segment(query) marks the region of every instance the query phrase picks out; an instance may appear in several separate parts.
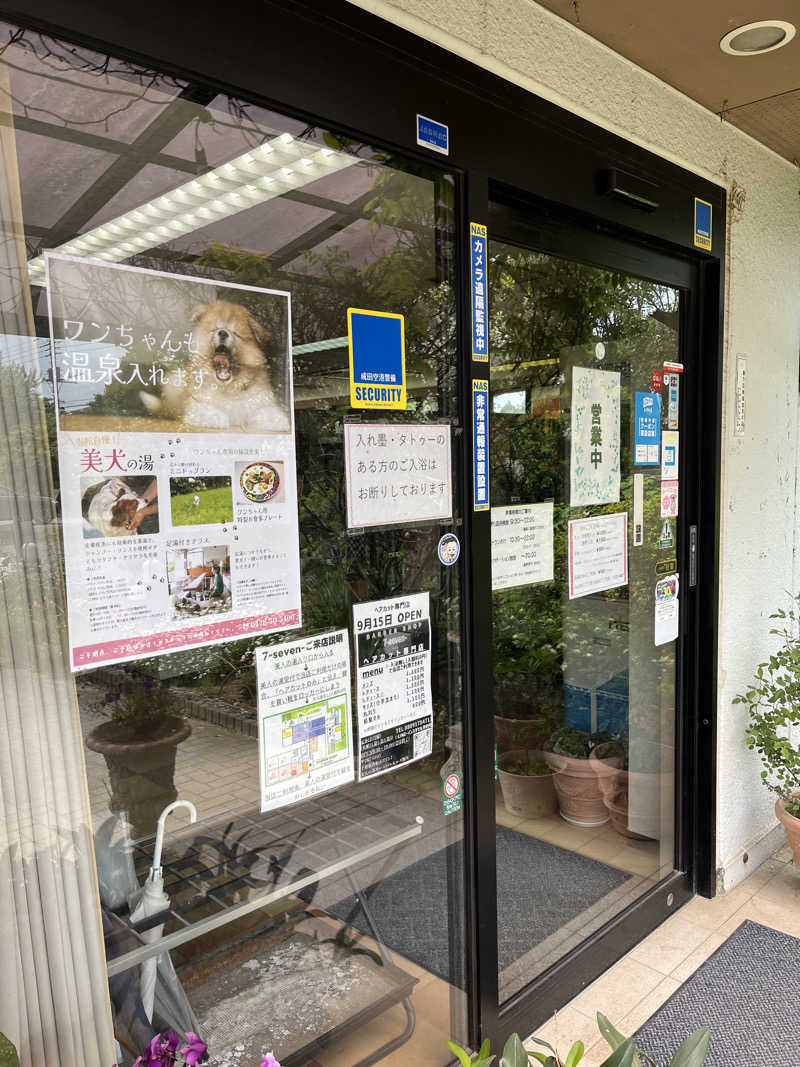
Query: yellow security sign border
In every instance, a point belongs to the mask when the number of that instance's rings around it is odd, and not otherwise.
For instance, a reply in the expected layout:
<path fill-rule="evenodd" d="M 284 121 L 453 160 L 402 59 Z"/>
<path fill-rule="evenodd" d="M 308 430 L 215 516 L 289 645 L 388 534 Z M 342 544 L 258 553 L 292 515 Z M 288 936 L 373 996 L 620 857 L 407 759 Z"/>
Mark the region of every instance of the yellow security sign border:
<path fill-rule="evenodd" d="M 694 246 L 709 252 L 712 250 L 713 205 L 698 197 L 694 197 Z M 698 205 L 701 204 L 708 208 L 709 223 L 708 228 L 708 236 L 698 233 Z"/>
<path fill-rule="evenodd" d="M 357 409 L 405 410 L 407 406 L 404 315 L 359 308 L 347 308 L 348 347 L 350 386 L 350 406 Z M 400 383 L 356 381 L 353 340 L 353 315 L 400 320 Z M 377 395 L 371 398 L 364 396 L 363 390 L 374 390 Z"/>

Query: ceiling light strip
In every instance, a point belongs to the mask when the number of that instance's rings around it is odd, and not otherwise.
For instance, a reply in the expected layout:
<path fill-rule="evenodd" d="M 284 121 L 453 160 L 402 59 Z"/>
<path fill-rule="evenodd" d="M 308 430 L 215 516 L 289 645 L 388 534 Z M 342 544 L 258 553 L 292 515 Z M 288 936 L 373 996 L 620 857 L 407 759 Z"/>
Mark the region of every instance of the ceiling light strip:
<path fill-rule="evenodd" d="M 76 256 L 84 256 L 109 262 L 119 262 L 277 197 L 360 162 L 359 158 L 331 148 L 320 148 L 284 133 L 200 176 L 50 250 Z M 45 284 L 44 255 L 38 255 L 28 263 L 30 285 Z"/>

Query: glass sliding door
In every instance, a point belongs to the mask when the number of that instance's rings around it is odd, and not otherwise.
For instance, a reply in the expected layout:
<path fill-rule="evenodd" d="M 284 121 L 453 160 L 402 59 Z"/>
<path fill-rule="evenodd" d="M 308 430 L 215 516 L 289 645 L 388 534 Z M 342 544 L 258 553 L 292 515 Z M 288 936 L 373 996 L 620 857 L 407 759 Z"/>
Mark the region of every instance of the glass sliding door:
<path fill-rule="evenodd" d="M 117 1059 L 129 1066 L 164 1029 L 200 1034 L 214 1064 L 249 1065 L 271 1050 L 284 1065 L 336 1067 L 391 1059 L 445 1065 L 449 1037 L 467 1042 L 461 790 L 443 802 L 443 781 L 462 775 L 460 569 L 436 547 L 460 522 L 460 496 L 447 467 L 459 442 L 454 249 L 454 176 L 239 98 L 4 25 L 1 73 L 5 158 L 22 193 L 3 229 L 20 237 L 15 273 L 32 313 L 5 327 L 0 370 L 35 415 L 44 458 L 33 506 L 46 504 L 52 538 L 61 537 L 68 580 L 65 604 L 57 568 L 41 577 L 55 591 L 35 607 L 59 633 L 46 644 L 65 676 L 55 714 L 62 730 L 82 734 Z M 347 312 L 354 307 L 404 325 L 407 404 L 403 410 L 357 411 L 350 406 Z M 37 546 L 4 544 L 1 580 L 6 594 Z M 357 522 L 345 489 L 346 440 L 364 493 Z M 97 919 L 95 887 L 84 885 L 84 912 Z M 79 769 L 69 788 L 84 800 Z"/>
<path fill-rule="evenodd" d="M 678 611 L 678 456 L 681 380 L 679 327 L 682 295 L 677 288 L 495 240 L 490 241 L 492 568 L 495 738 L 498 756 L 496 803 L 498 976 L 501 1005 L 573 951 L 675 868 L 674 790 Z"/>

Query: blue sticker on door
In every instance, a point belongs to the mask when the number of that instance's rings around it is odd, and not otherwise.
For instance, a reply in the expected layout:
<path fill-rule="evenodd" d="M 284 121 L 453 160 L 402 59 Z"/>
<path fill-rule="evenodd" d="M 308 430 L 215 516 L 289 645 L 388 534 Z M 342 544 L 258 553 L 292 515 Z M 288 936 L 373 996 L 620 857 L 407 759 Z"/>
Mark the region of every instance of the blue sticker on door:
<path fill-rule="evenodd" d="M 656 465 L 660 463 L 661 407 L 661 394 L 636 392 L 635 397 L 635 426 L 634 465 Z"/>

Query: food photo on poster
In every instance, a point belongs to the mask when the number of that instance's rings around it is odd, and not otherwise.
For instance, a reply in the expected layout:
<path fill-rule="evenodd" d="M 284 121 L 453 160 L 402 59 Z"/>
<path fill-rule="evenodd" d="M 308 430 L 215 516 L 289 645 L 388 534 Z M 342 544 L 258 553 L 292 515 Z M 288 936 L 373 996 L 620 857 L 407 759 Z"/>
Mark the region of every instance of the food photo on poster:
<path fill-rule="evenodd" d="M 55 390 L 72 666 L 76 670 L 298 627 L 301 621 L 296 471 L 292 402 L 291 311 L 288 293 L 47 254 L 47 284 Z"/>

